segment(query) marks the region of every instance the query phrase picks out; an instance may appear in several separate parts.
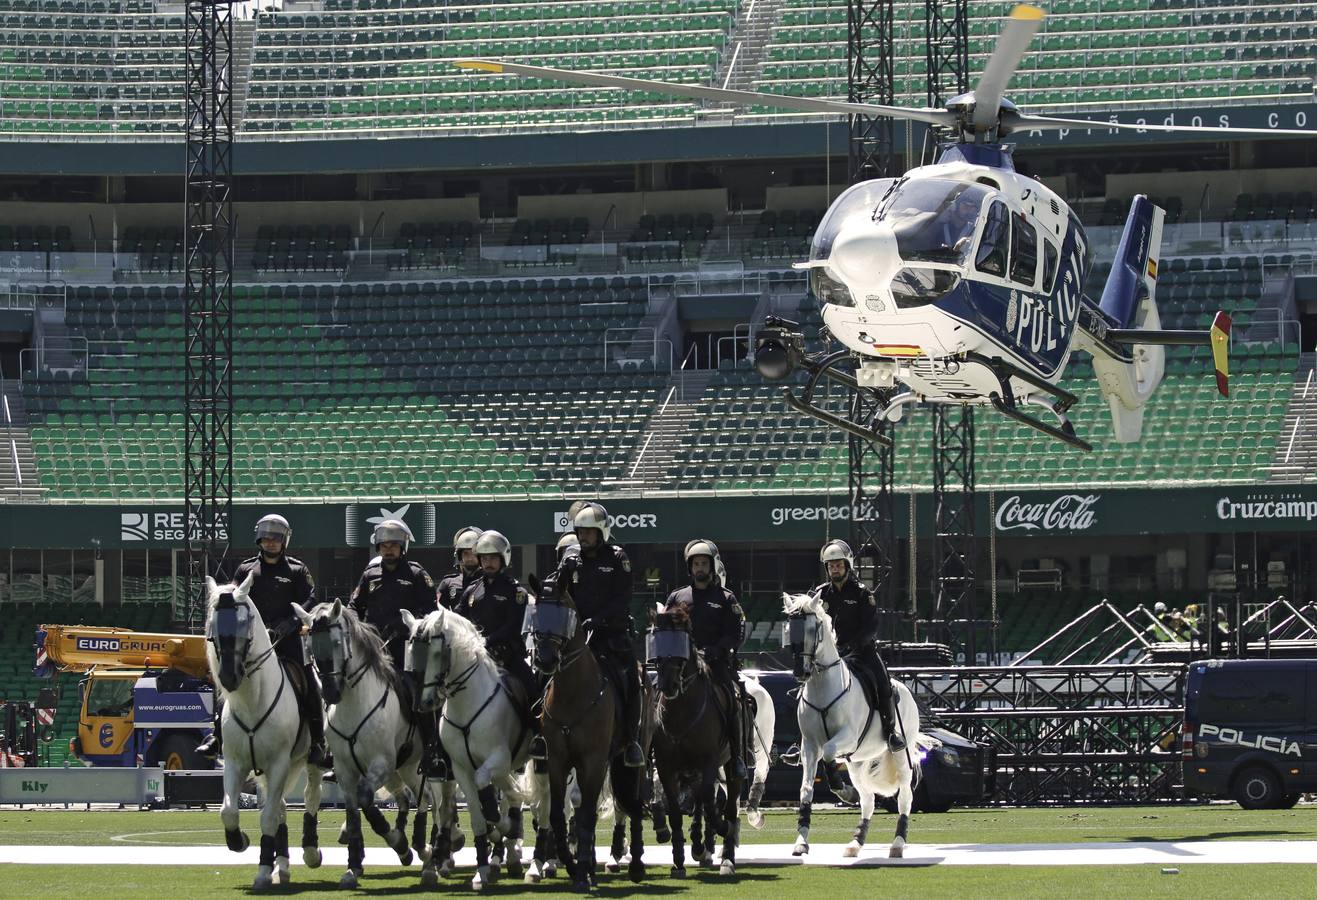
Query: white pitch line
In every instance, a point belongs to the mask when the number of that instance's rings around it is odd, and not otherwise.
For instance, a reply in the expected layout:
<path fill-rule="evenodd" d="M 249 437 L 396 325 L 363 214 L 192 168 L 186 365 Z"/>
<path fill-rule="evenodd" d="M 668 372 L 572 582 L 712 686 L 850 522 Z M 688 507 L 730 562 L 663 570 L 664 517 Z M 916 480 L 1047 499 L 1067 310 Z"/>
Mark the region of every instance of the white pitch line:
<path fill-rule="evenodd" d="M 886 843 L 867 845 L 857 859 L 842 858 L 842 845 L 814 845 L 806 858 L 792 857 L 790 844 L 748 844 L 738 848 L 737 865 L 897 866 L 914 867 L 938 865 L 957 866 L 1180 865 L 1205 863 L 1220 864 L 1310 864 L 1317 856 L 1317 841 L 1200 841 L 1196 842 L 1128 842 L 1060 844 L 994 844 L 908 845 L 903 860 L 888 859 Z M 71 855 L 69 846 L 0 846 L 0 864 L 79 865 L 193 865 L 197 866 L 258 865 L 259 850 L 254 846 L 239 855 L 219 846 L 156 845 L 131 847 L 123 845 L 80 847 Z M 384 847 L 367 847 L 365 863 L 370 867 L 398 867 L 397 855 Z M 347 849 L 336 845 L 323 847 L 323 867 L 338 868 L 347 865 Z M 668 867 L 671 863 L 670 848 L 653 846 L 645 851 L 645 865 Z M 474 867 L 475 849 L 467 848 L 457 855 L 458 866 Z M 293 846 L 290 863 L 302 866 L 300 847 Z M 688 861 L 688 867 L 697 868 L 697 862 Z"/>

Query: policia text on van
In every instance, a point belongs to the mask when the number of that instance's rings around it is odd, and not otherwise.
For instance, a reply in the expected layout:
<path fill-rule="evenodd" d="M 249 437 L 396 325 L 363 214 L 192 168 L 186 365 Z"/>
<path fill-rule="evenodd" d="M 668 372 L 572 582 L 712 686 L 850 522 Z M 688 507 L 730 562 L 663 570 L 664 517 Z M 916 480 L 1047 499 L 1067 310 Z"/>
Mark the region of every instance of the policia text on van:
<path fill-rule="evenodd" d="M 1303 792 L 1317 790 L 1317 660 L 1209 660 L 1189 666 L 1181 744 L 1186 792 L 1202 796 L 1230 796 L 1247 809 L 1290 808 Z"/>

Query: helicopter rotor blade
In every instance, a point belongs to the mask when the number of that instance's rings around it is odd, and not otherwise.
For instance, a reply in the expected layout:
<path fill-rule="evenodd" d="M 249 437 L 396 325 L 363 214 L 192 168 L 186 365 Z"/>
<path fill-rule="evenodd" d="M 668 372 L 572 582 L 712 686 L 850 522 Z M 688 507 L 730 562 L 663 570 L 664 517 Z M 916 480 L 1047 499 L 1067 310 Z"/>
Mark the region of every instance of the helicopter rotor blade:
<path fill-rule="evenodd" d="M 927 108 L 907 108 L 874 104 L 789 96 L 710 87 L 704 85 L 667 83 L 607 74 L 593 71 L 566 70 L 494 60 L 465 59 L 454 61 L 455 66 L 469 70 L 516 74 L 589 86 L 664 93 L 670 96 L 730 103 L 742 106 L 759 105 L 809 112 L 824 112 L 904 119 L 940 126 L 951 126 L 956 120 L 955 115 L 947 110 Z"/>
<path fill-rule="evenodd" d="M 1245 128 L 1177 125 L 1122 123 L 1099 120 L 1073 119 L 1012 113 L 1002 117 L 1002 123 L 1012 132 L 1039 130 L 1097 130 L 1118 129 L 1165 133 L 1187 133 L 1216 134 L 1226 139 L 1239 135 L 1266 136 L 1295 136 L 1312 137 L 1317 136 L 1317 130 Z"/>
<path fill-rule="evenodd" d="M 1016 6 L 1005 19 L 994 50 L 974 91 L 975 106 L 971 122 L 975 131 L 986 131 L 996 127 L 999 118 L 1001 101 L 1007 86 L 1019 65 L 1034 36 L 1041 27 L 1044 17 L 1043 10 L 1035 6 L 1021 4 Z"/>

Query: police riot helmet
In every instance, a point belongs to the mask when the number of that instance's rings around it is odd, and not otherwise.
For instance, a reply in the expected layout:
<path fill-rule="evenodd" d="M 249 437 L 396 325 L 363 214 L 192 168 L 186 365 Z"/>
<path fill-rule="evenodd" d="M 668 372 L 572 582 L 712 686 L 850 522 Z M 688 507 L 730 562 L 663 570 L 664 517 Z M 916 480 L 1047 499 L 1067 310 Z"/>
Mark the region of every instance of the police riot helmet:
<path fill-rule="evenodd" d="M 570 531 L 560 536 L 556 545 L 556 552 L 558 560 L 561 561 L 572 547 L 579 548 L 580 544 L 579 539 L 574 532 Z"/>
<path fill-rule="evenodd" d="M 462 551 L 474 549 L 475 544 L 483 530 L 479 526 L 470 525 L 460 528 L 453 536 L 454 562 L 460 565 Z"/>
<path fill-rule="evenodd" d="M 398 519 L 387 519 L 377 524 L 372 534 L 372 545 L 377 551 L 381 543 L 392 541 L 401 544 L 403 556 L 409 551 L 410 543 L 415 538 L 406 523 Z"/>
<path fill-rule="evenodd" d="M 577 532 L 585 528 L 595 528 L 600 530 L 603 543 L 610 542 L 611 529 L 608 523 L 608 515 L 606 510 L 601 504 L 594 502 L 585 502 L 572 518 L 573 531 Z"/>
<path fill-rule="evenodd" d="M 502 557 L 504 568 L 510 567 L 512 559 L 512 549 L 510 541 L 500 532 L 493 530 L 486 530 L 481 533 L 473 548 L 478 557 L 489 554 L 496 554 Z"/>
<path fill-rule="evenodd" d="M 277 514 L 267 514 L 258 521 L 255 527 L 255 541 L 258 547 L 261 540 L 267 537 L 277 537 L 281 542 L 281 551 L 286 551 L 291 543 L 291 526 L 285 517 Z"/>
<path fill-rule="evenodd" d="M 826 568 L 827 563 L 834 560 L 844 560 L 847 564 L 847 574 L 853 573 L 855 566 L 853 552 L 846 542 L 836 538 L 824 545 L 820 552 L 820 560 Z"/>
<path fill-rule="evenodd" d="M 717 546 L 713 541 L 706 539 L 696 539 L 687 543 L 684 552 L 684 558 L 689 572 L 692 559 L 696 556 L 708 556 L 711 560 L 712 575 L 717 585 L 726 587 L 726 573 Z"/>
<path fill-rule="evenodd" d="M 1165 614 L 1167 610 L 1167 606 L 1164 602 L 1158 601 L 1154 604 L 1153 613 L 1159 616 Z"/>

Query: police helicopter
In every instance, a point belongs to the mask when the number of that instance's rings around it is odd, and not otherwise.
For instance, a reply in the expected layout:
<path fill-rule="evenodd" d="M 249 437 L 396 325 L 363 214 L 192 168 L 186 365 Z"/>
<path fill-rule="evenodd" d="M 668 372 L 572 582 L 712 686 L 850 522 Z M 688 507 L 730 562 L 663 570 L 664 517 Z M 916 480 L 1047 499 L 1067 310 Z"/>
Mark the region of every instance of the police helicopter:
<path fill-rule="evenodd" d="M 944 108 L 910 108 L 664 83 L 584 71 L 571 71 L 493 60 L 458 60 L 458 67 L 597 86 L 661 92 L 680 97 L 810 111 L 894 117 L 928 124 L 939 139 L 940 159 L 901 176 L 861 181 L 840 194 L 820 220 L 805 262 L 811 293 L 821 304 L 825 327 L 844 349 L 810 354 L 795 323 L 770 315 L 756 340 L 755 366 L 763 377 L 777 381 L 802 368 L 809 376 L 799 396 L 787 388 L 784 399 L 797 410 L 868 441 L 890 444 L 878 424 L 899 419 L 905 406 L 916 402 L 987 406 L 1073 446 L 1091 451 L 1065 414 L 1078 398 L 1058 385 L 1074 350 L 1088 352 L 1112 418 L 1115 441 L 1138 441 L 1146 404 L 1164 377 L 1165 345 L 1210 343 L 1219 393 L 1228 396 L 1229 315 L 1218 311 L 1209 330 L 1162 330 L 1155 298 L 1164 212 L 1141 194 L 1133 199 L 1109 277 L 1096 301 L 1083 291 L 1094 259 L 1081 222 L 1063 199 L 1039 181 L 1016 172 L 1005 137 L 1016 132 L 1095 127 L 1161 132 L 1314 136 L 1317 132 L 1116 123 L 1023 114 L 1003 93 L 1044 17 L 1042 9 L 1020 4 L 1005 19 L 997 43 L 975 90 L 952 98 Z M 876 412 L 858 421 L 817 404 L 814 393 L 823 377 L 870 396 L 872 403 L 847 405 Z M 1031 406 L 1049 414 L 1051 422 L 1031 413 Z"/>

